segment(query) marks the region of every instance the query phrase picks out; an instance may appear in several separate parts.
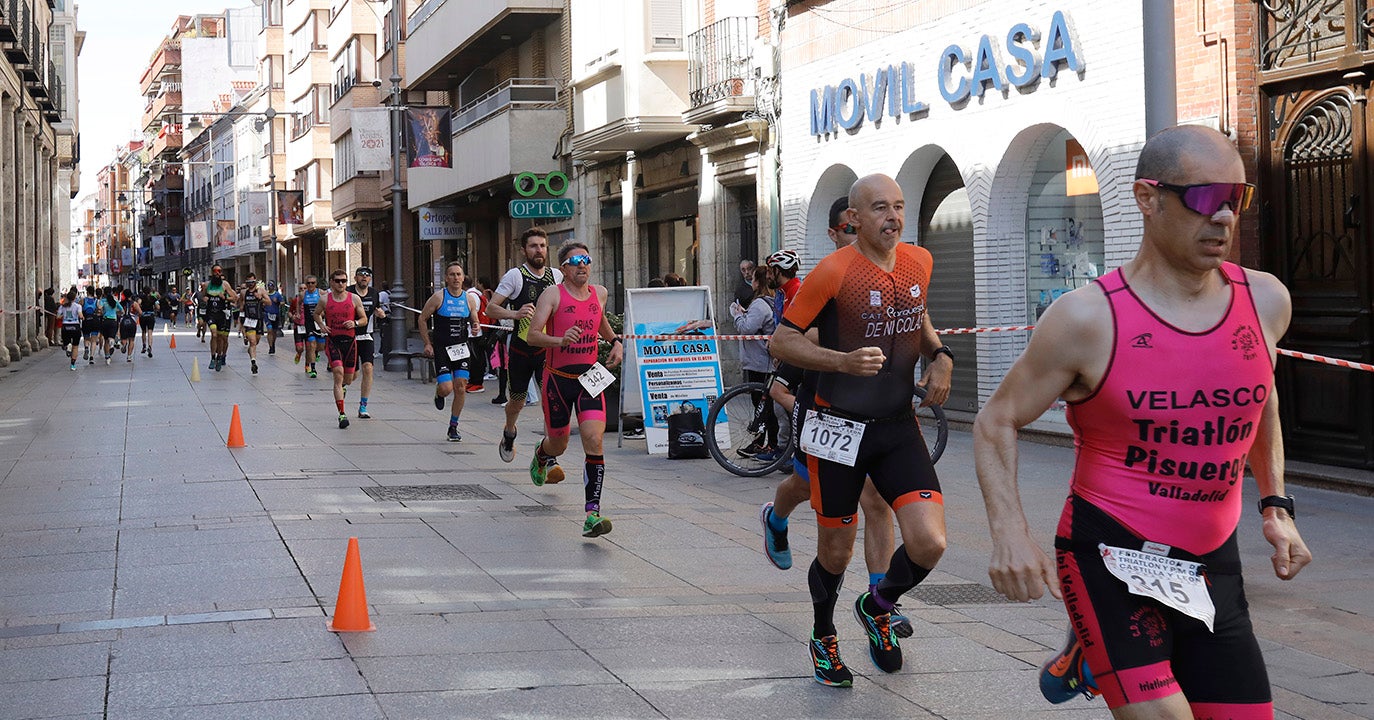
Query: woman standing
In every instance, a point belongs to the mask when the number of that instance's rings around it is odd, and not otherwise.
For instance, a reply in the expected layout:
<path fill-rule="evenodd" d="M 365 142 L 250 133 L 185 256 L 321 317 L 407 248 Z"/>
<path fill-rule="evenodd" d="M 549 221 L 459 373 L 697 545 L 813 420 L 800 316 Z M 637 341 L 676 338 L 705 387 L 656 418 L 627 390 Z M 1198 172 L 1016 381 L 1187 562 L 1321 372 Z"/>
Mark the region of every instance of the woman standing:
<path fill-rule="evenodd" d="M 756 268 L 751 285 L 752 295 L 747 306 L 743 306 L 737 301 L 732 303 L 729 309 L 738 333 L 754 335 L 771 335 L 775 327 L 772 302 L 767 285 L 768 273 L 767 268 Z M 768 352 L 766 340 L 742 340 L 741 362 L 745 382 L 755 382 L 765 385 L 773 364 Z M 766 461 L 773 459 L 767 453 L 776 453 L 779 424 L 771 401 L 766 403 L 764 414 L 764 435 L 736 452 L 743 457 L 759 457 Z M 763 399 L 766 390 L 751 393 L 751 398 L 756 405 Z"/>

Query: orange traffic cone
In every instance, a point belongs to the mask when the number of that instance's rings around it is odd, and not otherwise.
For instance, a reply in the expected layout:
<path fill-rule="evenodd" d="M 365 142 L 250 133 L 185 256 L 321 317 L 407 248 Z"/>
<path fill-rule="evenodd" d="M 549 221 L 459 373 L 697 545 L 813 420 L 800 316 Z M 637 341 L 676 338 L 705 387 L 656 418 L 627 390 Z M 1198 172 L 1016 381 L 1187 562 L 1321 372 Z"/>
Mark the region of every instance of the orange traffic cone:
<path fill-rule="evenodd" d="M 177 335 L 173 334 L 170 336 L 169 349 L 176 349 L 177 345 L 176 340 L 176 336 Z"/>
<path fill-rule="evenodd" d="M 350 537 L 333 619 L 327 629 L 333 632 L 362 632 L 375 631 L 375 627 L 369 618 L 357 537 Z"/>
<path fill-rule="evenodd" d="M 238 405 L 236 403 L 233 407 L 231 423 L 226 445 L 229 448 L 244 448 L 245 444 Z"/>

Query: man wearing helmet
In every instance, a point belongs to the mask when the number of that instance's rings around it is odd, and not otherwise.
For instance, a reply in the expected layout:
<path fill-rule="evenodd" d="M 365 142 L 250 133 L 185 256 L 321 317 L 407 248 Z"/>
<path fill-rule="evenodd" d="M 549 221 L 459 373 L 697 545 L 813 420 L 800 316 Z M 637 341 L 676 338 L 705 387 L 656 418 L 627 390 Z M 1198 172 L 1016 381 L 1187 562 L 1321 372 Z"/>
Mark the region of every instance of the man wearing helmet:
<path fill-rule="evenodd" d="M 796 277 L 800 262 L 799 257 L 794 250 L 781 250 L 768 256 L 764 261 L 769 273 L 769 288 L 776 290 L 773 306 L 775 324 L 781 321 L 783 313 L 790 305 L 801 285 L 801 281 Z"/>

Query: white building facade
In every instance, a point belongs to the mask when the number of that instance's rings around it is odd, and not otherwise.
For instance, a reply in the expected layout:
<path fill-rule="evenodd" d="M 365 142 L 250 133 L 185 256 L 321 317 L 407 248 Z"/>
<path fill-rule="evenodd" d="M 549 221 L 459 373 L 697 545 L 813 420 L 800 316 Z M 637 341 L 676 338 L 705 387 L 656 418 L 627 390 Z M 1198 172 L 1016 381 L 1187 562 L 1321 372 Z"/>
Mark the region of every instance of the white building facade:
<path fill-rule="evenodd" d="M 1029 326 L 1055 298 L 1131 258 L 1138 244 L 1140 224 L 1129 190 L 1146 127 L 1145 34 L 1140 3 L 1115 0 L 1006 1 L 966 0 L 962 2 L 910 3 L 842 34 L 829 21 L 853 2 L 829 3 L 822 18 L 818 9 L 795 9 L 782 32 L 781 192 L 783 245 L 801 253 L 805 271 L 834 249 L 826 233 L 829 206 L 860 176 L 883 172 L 899 181 L 907 204 L 904 241 L 929 247 L 935 260 L 930 309 L 937 328 Z M 976 413 L 1028 341 L 1025 331 L 945 336 L 957 356 L 954 391 L 947 410 Z"/>

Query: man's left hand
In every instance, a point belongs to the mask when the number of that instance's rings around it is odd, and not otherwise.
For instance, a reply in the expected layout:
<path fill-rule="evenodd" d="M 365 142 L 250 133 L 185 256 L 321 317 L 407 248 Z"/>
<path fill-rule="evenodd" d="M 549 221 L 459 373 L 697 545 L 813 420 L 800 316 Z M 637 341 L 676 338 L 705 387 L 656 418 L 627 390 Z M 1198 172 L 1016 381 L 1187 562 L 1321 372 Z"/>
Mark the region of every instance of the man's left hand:
<path fill-rule="evenodd" d="M 1312 556 L 1300 535 L 1293 520 L 1284 511 L 1275 510 L 1271 515 L 1267 514 L 1263 522 L 1263 532 L 1265 539 L 1276 549 L 1271 558 L 1277 578 L 1283 580 L 1291 580 L 1299 573 L 1301 569 L 1312 561 Z"/>
<path fill-rule="evenodd" d="M 927 392 L 919 407 L 927 407 L 933 405 L 943 405 L 948 398 L 951 385 L 953 362 L 947 355 L 936 355 L 934 360 L 928 363 L 920 381 L 916 384 Z"/>

